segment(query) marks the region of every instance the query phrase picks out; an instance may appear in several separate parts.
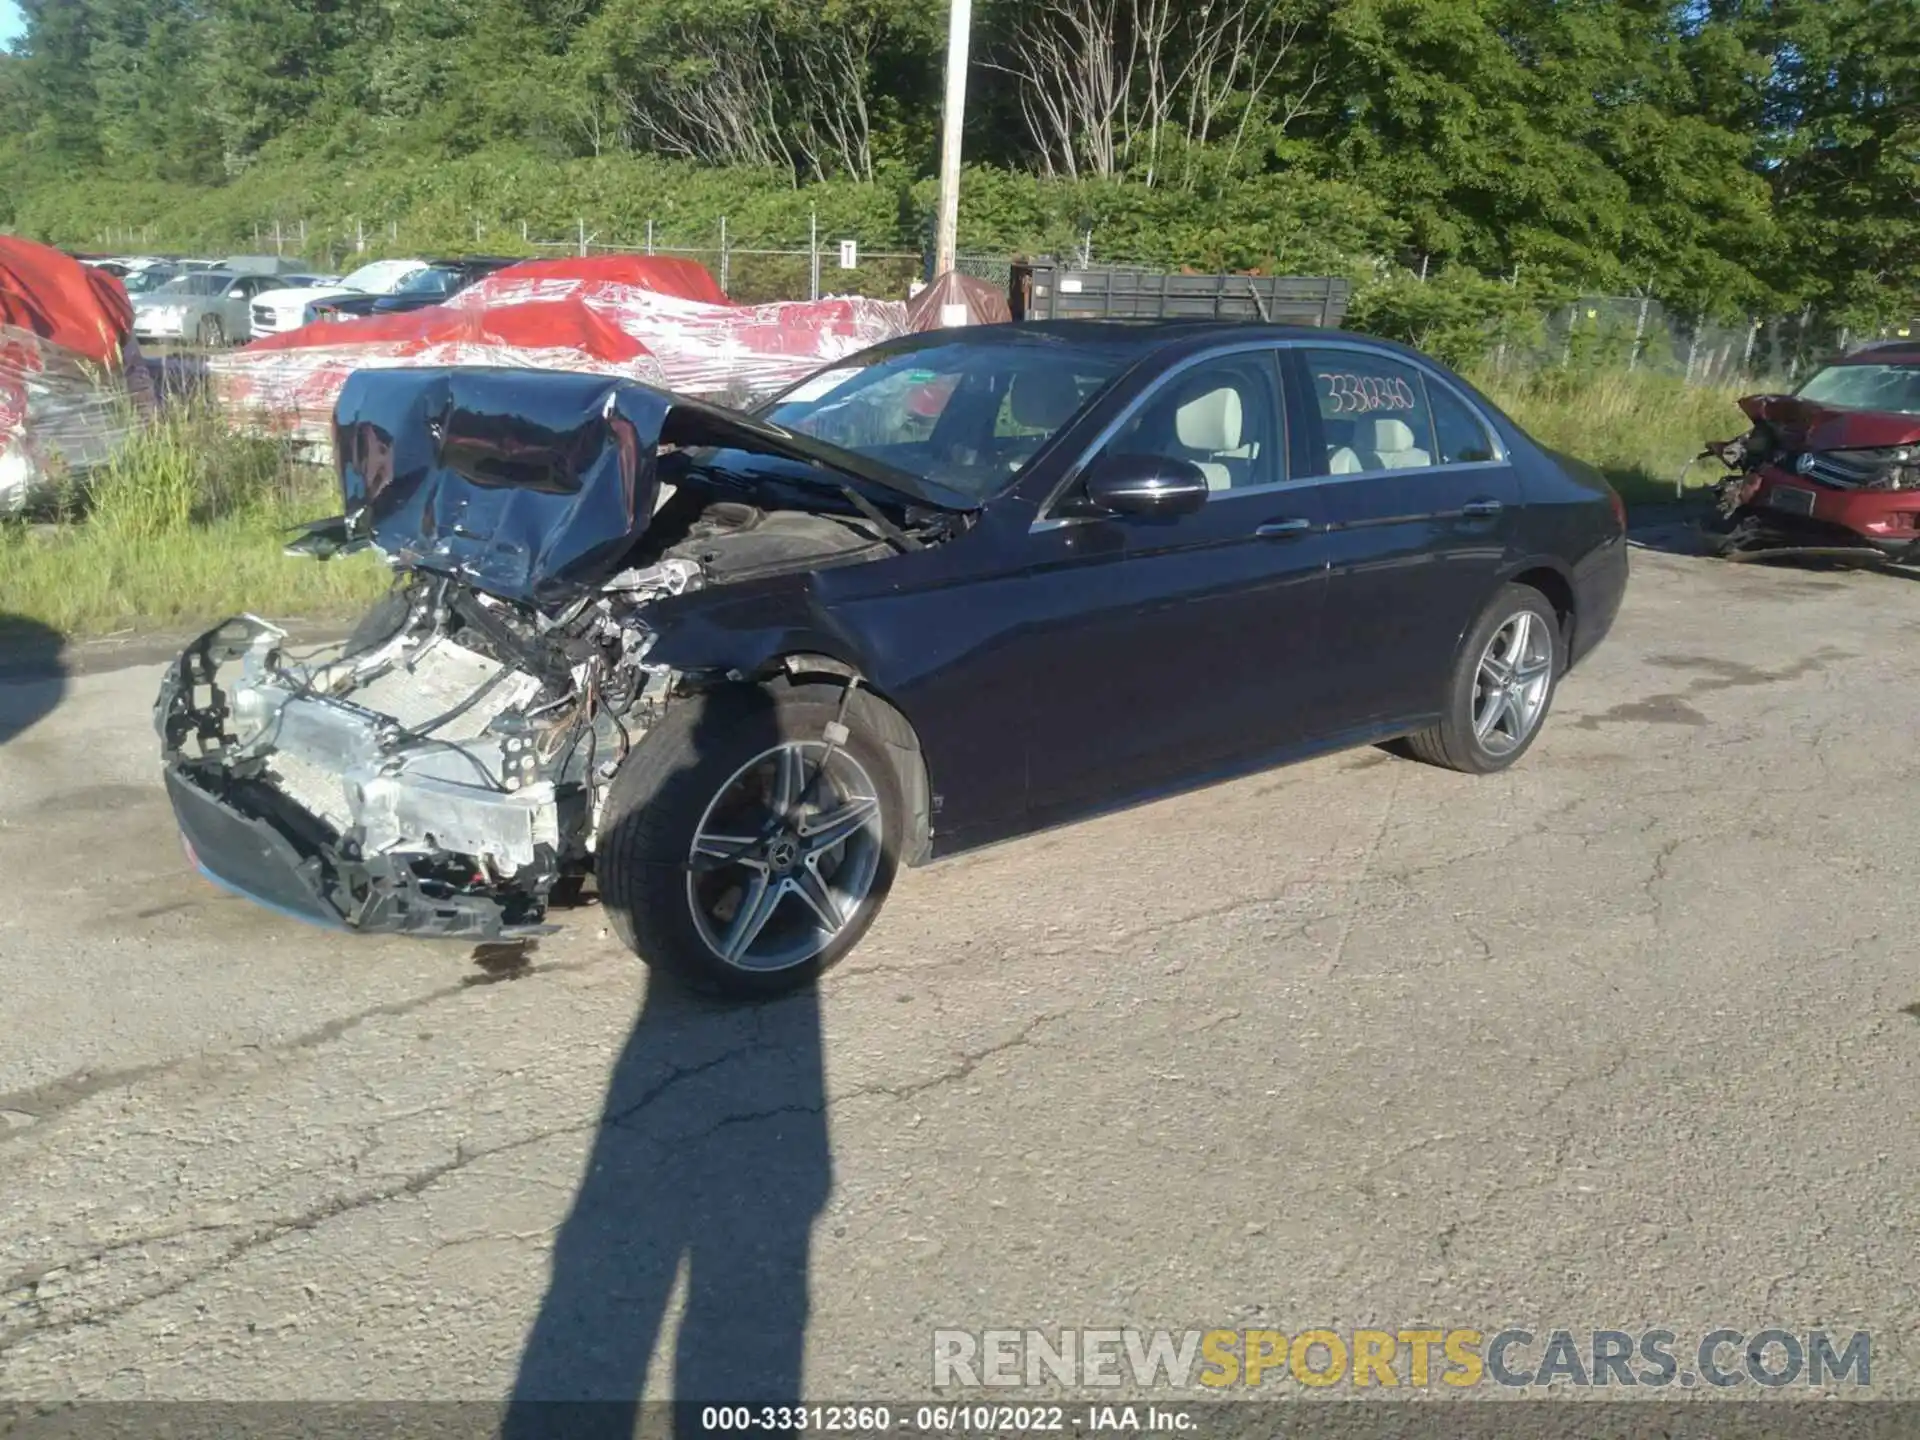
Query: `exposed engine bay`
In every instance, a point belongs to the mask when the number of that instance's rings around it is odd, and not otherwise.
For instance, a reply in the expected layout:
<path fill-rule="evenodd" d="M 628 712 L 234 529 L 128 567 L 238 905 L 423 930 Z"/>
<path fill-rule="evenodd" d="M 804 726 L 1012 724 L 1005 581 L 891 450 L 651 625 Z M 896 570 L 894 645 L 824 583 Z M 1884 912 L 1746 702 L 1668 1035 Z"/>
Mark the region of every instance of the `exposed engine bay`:
<path fill-rule="evenodd" d="M 443 463 L 430 480 L 437 519 L 465 548 L 401 545 L 360 519 L 383 498 L 364 473 L 344 475 L 350 513 L 328 531 L 337 542 L 377 543 L 398 571 L 395 588 L 347 642 L 297 654 L 285 630 L 251 615 L 230 620 L 189 646 L 170 673 L 155 707 L 170 788 L 190 852 L 203 871 L 258 900 L 323 924 L 477 939 L 538 932 L 548 898 L 563 878 L 591 872 L 598 814 L 621 760 L 695 680 L 649 658 L 658 636 L 650 610 L 666 597 L 874 560 L 938 542 L 965 522 L 955 515 L 880 505 L 828 482 L 808 497 L 790 485 L 762 504 L 739 498 L 740 486 L 680 462 L 663 486 L 656 472 L 676 446 L 637 447 L 609 401 L 603 409 L 625 528 L 592 519 L 591 480 L 566 493 L 573 536 L 598 557 L 590 585 L 572 556 L 570 585 L 548 585 L 560 567 L 531 564 L 510 583 L 500 578 L 499 557 L 526 558 L 526 547 L 502 545 L 508 525 L 554 527 L 524 506 L 554 499 L 553 483 Z M 572 475 L 594 474 L 594 456 L 573 455 Z M 491 506 L 492 529 L 471 518 Z"/>

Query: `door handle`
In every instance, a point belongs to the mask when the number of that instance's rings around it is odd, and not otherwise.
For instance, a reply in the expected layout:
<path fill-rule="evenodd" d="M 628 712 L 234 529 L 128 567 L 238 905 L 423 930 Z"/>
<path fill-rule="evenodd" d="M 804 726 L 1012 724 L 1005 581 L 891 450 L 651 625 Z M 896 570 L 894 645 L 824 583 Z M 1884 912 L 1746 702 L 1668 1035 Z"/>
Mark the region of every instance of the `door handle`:
<path fill-rule="evenodd" d="M 1502 513 L 1503 505 L 1498 499 L 1482 498 L 1465 503 L 1462 508 L 1463 515 L 1470 517 L 1490 517 Z"/>
<path fill-rule="evenodd" d="M 1270 521 L 1257 526 L 1253 534 L 1260 538 L 1275 538 L 1307 532 L 1312 529 L 1312 522 L 1305 518 L 1289 518 Z"/>

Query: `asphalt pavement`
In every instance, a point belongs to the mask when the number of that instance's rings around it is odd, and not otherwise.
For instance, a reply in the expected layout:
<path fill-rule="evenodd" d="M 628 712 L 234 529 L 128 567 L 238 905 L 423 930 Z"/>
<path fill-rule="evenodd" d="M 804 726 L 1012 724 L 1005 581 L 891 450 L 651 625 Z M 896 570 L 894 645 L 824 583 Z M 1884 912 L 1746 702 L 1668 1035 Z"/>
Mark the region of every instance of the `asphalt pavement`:
<path fill-rule="evenodd" d="M 865 945 L 814 994 L 751 1010 L 700 1005 L 653 986 L 587 907 L 529 953 L 323 933 L 231 899 L 188 871 L 169 822 L 149 722 L 152 663 L 0 685 L 0 1398 L 497 1398 L 503 1395 L 908 1397 L 929 1392 L 934 1329 L 1472 1327 L 1871 1332 L 1873 1394 L 1920 1394 L 1916 1255 L 1920 1000 L 1910 906 L 1920 887 L 1920 789 L 1913 783 L 1920 586 L 1901 576 L 1766 569 L 1642 551 L 1615 635 L 1561 690 L 1545 736 L 1514 772 L 1475 780 L 1362 749 L 909 872 Z M 1205 685 L 1170 655 L 1167 683 Z"/>

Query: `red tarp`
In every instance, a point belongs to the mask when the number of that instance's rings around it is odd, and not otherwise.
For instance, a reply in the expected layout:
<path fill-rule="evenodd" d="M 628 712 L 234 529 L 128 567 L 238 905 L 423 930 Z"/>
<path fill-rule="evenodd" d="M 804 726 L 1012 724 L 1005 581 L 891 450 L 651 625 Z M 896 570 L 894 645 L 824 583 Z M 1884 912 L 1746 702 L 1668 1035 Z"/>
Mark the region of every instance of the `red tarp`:
<path fill-rule="evenodd" d="M 577 298 L 479 308 L 430 307 L 414 311 L 311 325 L 252 341 L 245 352 L 255 354 L 279 351 L 329 351 L 378 347 L 399 353 L 451 345 L 516 347 L 532 349 L 573 348 L 612 363 L 623 363 L 647 354 L 646 348 Z"/>
<path fill-rule="evenodd" d="M 132 306 L 120 280 L 41 244 L 0 234 L 0 326 L 24 330 L 100 364 L 118 365 L 122 344 L 131 331 Z"/>
<path fill-rule="evenodd" d="M 693 395 L 740 404 L 771 394 L 827 363 L 907 331 L 906 307 L 901 302 L 852 297 L 752 306 L 729 304 L 704 268 L 688 261 L 643 255 L 533 262 L 501 270 L 437 307 L 404 314 L 308 325 L 209 361 L 227 407 L 314 441 L 330 436 L 332 407 L 349 373 L 357 368 L 460 364 L 572 370 L 622 375 Z"/>
<path fill-rule="evenodd" d="M 452 365 L 523 367 L 611 374 L 654 384 L 662 383 L 661 367 L 645 347 L 580 300 L 568 299 L 468 310 L 437 307 L 343 322 L 322 322 L 261 339 L 239 351 L 211 357 L 207 365 L 221 403 L 234 416 L 246 415 L 270 429 L 315 442 L 329 438 L 333 408 L 348 375 L 357 369 Z"/>
<path fill-rule="evenodd" d="M 560 298 L 578 287 L 620 286 L 719 305 L 730 303 L 713 276 L 702 264 L 683 258 L 641 255 L 610 255 L 521 262 L 497 272 L 481 284 L 503 304 L 522 299 Z M 526 293 L 509 296 L 516 289 Z"/>
<path fill-rule="evenodd" d="M 151 385 L 131 336 L 132 307 L 120 280 L 47 247 L 15 237 L 0 236 L 0 510 L 18 505 L 32 487 L 61 471 L 79 473 L 109 457 L 131 430 L 133 418 L 151 401 Z M 131 389 L 134 410 L 126 403 Z"/>

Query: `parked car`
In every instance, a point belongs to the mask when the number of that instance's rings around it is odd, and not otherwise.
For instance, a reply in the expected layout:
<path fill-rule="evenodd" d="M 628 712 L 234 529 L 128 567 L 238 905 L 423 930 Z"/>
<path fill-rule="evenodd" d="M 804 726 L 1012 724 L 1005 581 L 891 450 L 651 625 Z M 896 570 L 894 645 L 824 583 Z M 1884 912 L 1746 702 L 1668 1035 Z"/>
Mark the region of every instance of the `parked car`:
<path fill-rule="evenodd" d="M 303 260 L 275 255 L 234 255 L 216 263 L 218 268 L 235 273 L 288 277 L 309 273 L 312 267 Z"/>
<path fill-rule="evenodd" d="M 320 555 L 374 544 L 399 568 L 396 590 L 334 655 L 297 659 L 280 628 L 243 616 L 202 635 L 169 670 L 156 709 L 169 790 L 191 857 L 222 884 L 296 915 L 343 928 L 475 938 L 536 932 L 561 881 L 592 872 L 615 931 L 649 963 L 699 988 L 752 997 L 802 984 L 856 945 L 904 865 L 1214 779 L 1339 748 L 1403 738 L 1414 756 L 1476 774 L 1510 767 L 1538 737 L 1560 676 L 1601 642 L 1621 602 L 1628 568 L 1621 501 L 1593 469 L 1546 451 L 1454 373 L 1404 347 L 1329 331 L 1272 326 L 1035 322 L 916 334 L 833 364 L 749 416 L 603 375 L 499 370 L 359 370 L 336 408 L 345 516 L 311 528 L 296 547 Z"/>
<path fill-rule="evenodd" d="M 318 286 L 270 290 L 256 297 L 250 314 L 251 334 L 261 336 L 289 331 L 316 320 L 315 307 L 319 302 L 356 294 L 379 296 L 388 294 L 428 266 L 423 259 L 376 261 L 360 267 L 334 283 Z"/>
<path fill-rule="evenodd" d="M 123 285 L 130 297 L 153 291 L 186 273 L 168 262 L 157 262 L 150 265 L 144 265 L 130 270 L 121 277 Z"/>
<path fill-rule="evenodd" d="M 389 294 L 342 295 L 313 303 L 312 309 L 316 320 L 329 321 L 362 318 L 369 315 L 407 312 L 437 305 L 477 282 L 518 262 L 503 258 L 436 260 L 409 276 Z"/>
<path fill-rule="evenodd" d="M 1741 439 L 1710 447 L 1734 473 L 1717 488 L 1718 505 L 1711 527 L 1721 554 L 1734 558 L 1799 554 L 1873 562 L 1920 563 L 1920 341 L 1873 343 L 1821 368 L 1792 394 L 1754 395 L 1738 402 L 1754 425 Z"/>
<path fill-rule="evenodd" d="M 247 335 L 249 305 L 257 295 L 271 287 L 281 287 L 300 277 L 239 274 L 222 270 L 205 270 L 179 275 L 156 288 L 134 295 L 134 334 L 142 340 L 188 341 L 215 348 Z"/>
<path fill-rule="evenodd" d="M 83 262 L 94 268 L 124 279 L 131 275 L 150 269 L 168 267 L 169 262 L 159 257 L 131 256 L 83 258 Z"/>

